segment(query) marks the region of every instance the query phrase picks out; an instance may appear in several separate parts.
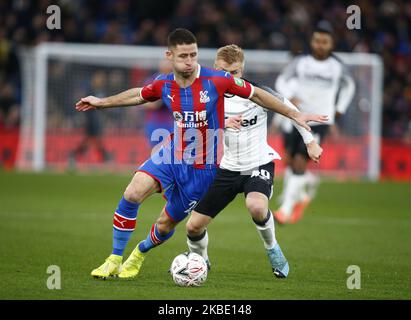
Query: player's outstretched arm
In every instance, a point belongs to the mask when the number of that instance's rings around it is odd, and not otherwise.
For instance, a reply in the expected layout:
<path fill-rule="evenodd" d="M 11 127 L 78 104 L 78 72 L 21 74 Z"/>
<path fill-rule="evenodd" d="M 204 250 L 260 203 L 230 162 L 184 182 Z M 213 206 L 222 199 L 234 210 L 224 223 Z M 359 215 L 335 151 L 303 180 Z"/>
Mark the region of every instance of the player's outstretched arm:
<path fill-rule="evenodd" d="M 75 107 L 77 111 L 86 111 L 94 109 L 99 109 L 119 107 L 132 106 L 142 104 L 146 102 L 141 96 L 141 88 L 133 88 L 115 95 L 104 98 L 98 98 L 94 96 L 89 96 L 82 98 L 77 102 Z"/>
<path fill-rule="evenodd" d="M 322 154 L 323 150 L 314 139 L 312 133 L 307 130 L 302 126 L 301 126 L 294 121 L 291 121 L 293 125 L 297 130 L 300 134 L 306 146 L 308 155 L 314 162 L 319 163 L 320 158 Z M 288 107 L 298 112 L 299 112 L 298 108 L 290 101 L 277 93 L 270 88 L 263 85 L 262 89 L 268 92 L 285 104 Z"/>
<path fill-rule="evenodd" d="M 328 116 L 312 114 L 304 114 L 290 108 L 278 99 L 273 96 L 268 92 L 260 88 L 255 87 L 254 94 L 250 99 L 257 104 L 269 109 L 273 111 L 281 114 L 293 120 L 300 125 L 309 131 L 312 129 L 307 125 L 307 122 L 312 121 L 323 123 L 328 120 Z"/>
<path fill-rule="evenodd" d="M 293 126 L 295 127 L 302 137 L 307 149 L 307 152 L 309 156 L 314 162 L 319 163 L 320 158 L 322 154 L 323 150 L 319 145 L 314 139 L 313 135 L 303 127 L 298 124 L 294 121 L 292 121 Z M 288 99 L 284 98 L 283 99 L 283 103 L 290 108 L 298 112 L 299 112 L 298 108 L 290 101 Z M 264 90 L 266 90 L 270 93 L 271 88 L 268 88 Z"/>

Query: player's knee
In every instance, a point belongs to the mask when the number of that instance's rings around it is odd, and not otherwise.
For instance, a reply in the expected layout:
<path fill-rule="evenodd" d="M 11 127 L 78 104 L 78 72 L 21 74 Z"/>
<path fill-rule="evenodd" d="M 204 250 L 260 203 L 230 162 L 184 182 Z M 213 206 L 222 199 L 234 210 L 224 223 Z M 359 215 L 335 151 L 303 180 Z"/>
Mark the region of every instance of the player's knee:
<path fill-rule="evenodd" d="M 186 223 L 186 230 L 187 234 L 191 236 L 195 236 L 199 235 L 203 232 L 205 228 L 199 224 L 196 223 L 190 220 Z"/>
<path fill-rule="evenodd" d="M 291 155 L 287 152 L 286 151 L 283 155 L 283 162 L 284 162 L 286 166 L 290 166 L 292 161 L 292 159 Z"/>
<path fill-rule="evenodd" d="M 162 235 L 168 234 L 170 232 L 175 228 L 178 223 L 170 219 L 169 217 L 161 215 L 160 218 L 157 219 L 156 223 L 158 232 Z"/>
<path fill-rule="evenodd" d="M 262 201 L 249 201 L 246 205 L 251 215 L 254 220 L 259 221 L 264 220 L 265 216 L 266 218 L 268 207 L 267 209 L 266 203 L 265 203 Z"/>
<path fill-rule="evenodd" d="M 294 157 L 292 167 L 294 173 L 297 174 L 303 174 L 306 170 L 308 161 L 306 157 L 303 155 L 298 154 Z"/>
<path fill-rule="evenodd" d="M 159 192 L 161 189 L 159 183 L 151 177 L 146 174 L 141 172 L 137 172 L 127 187 L 124 193 L 125 199 L 132 202 L 141 203 L 149 196 L 155 192 Z"/>
<path fill-rule="evenodd" d="M 142 193 L 139 192 L 137 188 L 130 184 L 126 189 L 124 193 L 124 198 L 128 201 L 136 203 L 141 203 L 143 199 L 143 197 Z"/>
<path fill-rule="evenodd" d="M 124 194 L 125 199 L 132 202 L 141 203 L 150 193 L 150 187 L 145 181 L 141 181 L 135 177 L 134 177 L 132 181 L 130 182 L 125 191 Z"/>
<path fill-rule="evenodd" d="M 171 229 L 168 225 L 164 224 L 161 224 L 157 223 L 157 229 L 160 234 L 161 235 L 165 235 L 172 231 L 172 227 Z"/>

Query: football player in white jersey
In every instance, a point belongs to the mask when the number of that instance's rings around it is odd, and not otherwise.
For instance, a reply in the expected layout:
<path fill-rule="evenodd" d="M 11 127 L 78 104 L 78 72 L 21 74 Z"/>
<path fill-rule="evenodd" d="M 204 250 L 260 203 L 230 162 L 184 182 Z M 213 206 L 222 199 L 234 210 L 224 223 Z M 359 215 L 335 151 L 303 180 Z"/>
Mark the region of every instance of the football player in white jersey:
<path fill-rule="evenodd" d="M 207 226 L 216 215 L 221 211 L 240 193 L 244 193 L 246 206 L 262 239 L 268 255 L 274 275 L 280 278 L 288 277 L 289 265 L 275 237 L 274 218 L 268 207 L 268 202 L 272 194 L 272 190 L 274 174 L 274 159 L 281 159 L 277 152 L 267 144 L 267 110 L 249 100 L 234 96 L 225 97 L 225 109 L 226 127 L 224 135 L 224 153 L 214 181 L 206 194 L 192 212 L 186 225 L 188 246 L 190 250 L 203 256 L 209 265 L 207 250 L 208 242 Z M 224 70 L 236 77 L 242 77 L 244 66 L 244 57 L 242 49 L 235 45 L 229 45 L 218 49 L 214 68 Z M 315 141 L 311 133 L 302 127 L 295 124 L 306 143 L 308 153 L 314 161 L 318 161 L 322 153 L 322 149 Z M 298 110 L 291 103 L 274 92 L 271 92 L 279 99 L 293 109 Z"/>
<path fill-rule="evenodd" d="M 275 89 L 299 108 L 302 113 L 319 113 L 328 115 L 329 119 L 326 123 L 312 123 L 312 131 L 317 143 L 321 143 L 322 138 L 327 134 L 329 127 L 335 123 L 335 118 L 345 113 L 353 97 L 355 89 L 355 84 L 345 65 L 332 53 L 333 46 L 332 25 L 326 21 L 321 21 L 317 26 L 311 38 L 311 54 L 297 56 L 283 71 L 276 80 Z M 300 220 L 305 209 L 315 195 L 318 179 L 314 174 L 307 170 L 307 164 L 309 160 L 309 156 L 306 151 L 305 146 L 298 132 L 291 126 L 286 118 L 276 115 L 274 121 L 281 119 L 281 125 L 284 135 L 284 143 L 286 151 L 286 162 L 289 167 L 285 169 L 283 193 L 280 197 L 281 205 L 273 215 L 279 223 L 295 223 Z"/>

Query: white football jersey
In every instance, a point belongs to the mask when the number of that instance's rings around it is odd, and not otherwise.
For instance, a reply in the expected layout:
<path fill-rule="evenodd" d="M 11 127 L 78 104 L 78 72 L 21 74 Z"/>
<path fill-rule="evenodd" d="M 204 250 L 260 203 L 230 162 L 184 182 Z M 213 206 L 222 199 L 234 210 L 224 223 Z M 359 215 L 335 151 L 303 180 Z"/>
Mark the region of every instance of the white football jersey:
<path fill-rule="evenodd" d="M 317 60 L 311 55 L 302 55 L 295 58 L 284 70 L 279 76 L 276 81 L 275 87 L 278 92 L 288 99 L 295 98 L 299 99 L 301 103 L 298 107 L 301 112 L 328 115 L 329 119 L 328 124 L 333 124 L 335 120 L 335 112 L 345 113 L 353 97 L 355 89 L 355 84 L 345 65 L 333 55 L 324 60 Z M 320 123 L 310 123 L 310 125 L 317 125 Z"/>
<path fill-rule="evenodd" d="M 242 116 L 241 130 L 229 128 L 224 129 L 224 154 L 219 167 L 232 171 L 248 171 L 267 163 L 275 159 L 281 159 L 278 153 L 271 147 L 267 144 L 267 111 L 262 107 L 249 100 L 236 96 L 225 98 L 225 118 L 240 115 Z"/>

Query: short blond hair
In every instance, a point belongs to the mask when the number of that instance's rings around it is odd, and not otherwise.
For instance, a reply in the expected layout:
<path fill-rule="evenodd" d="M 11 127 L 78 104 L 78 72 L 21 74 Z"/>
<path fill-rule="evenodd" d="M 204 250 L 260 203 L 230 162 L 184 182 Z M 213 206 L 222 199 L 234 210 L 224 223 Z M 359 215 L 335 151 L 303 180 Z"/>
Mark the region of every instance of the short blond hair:
<path fill-rule="evenodd" d="M 219 48 L 217 52 L 216 61 L 218 60 L 222 60 L 231 65 L 232 64 L 236 62 L 239 62 L 244 63 L 244 54 L 242 48 L 234 44 L 230 44 L 223 47 Z"/>

